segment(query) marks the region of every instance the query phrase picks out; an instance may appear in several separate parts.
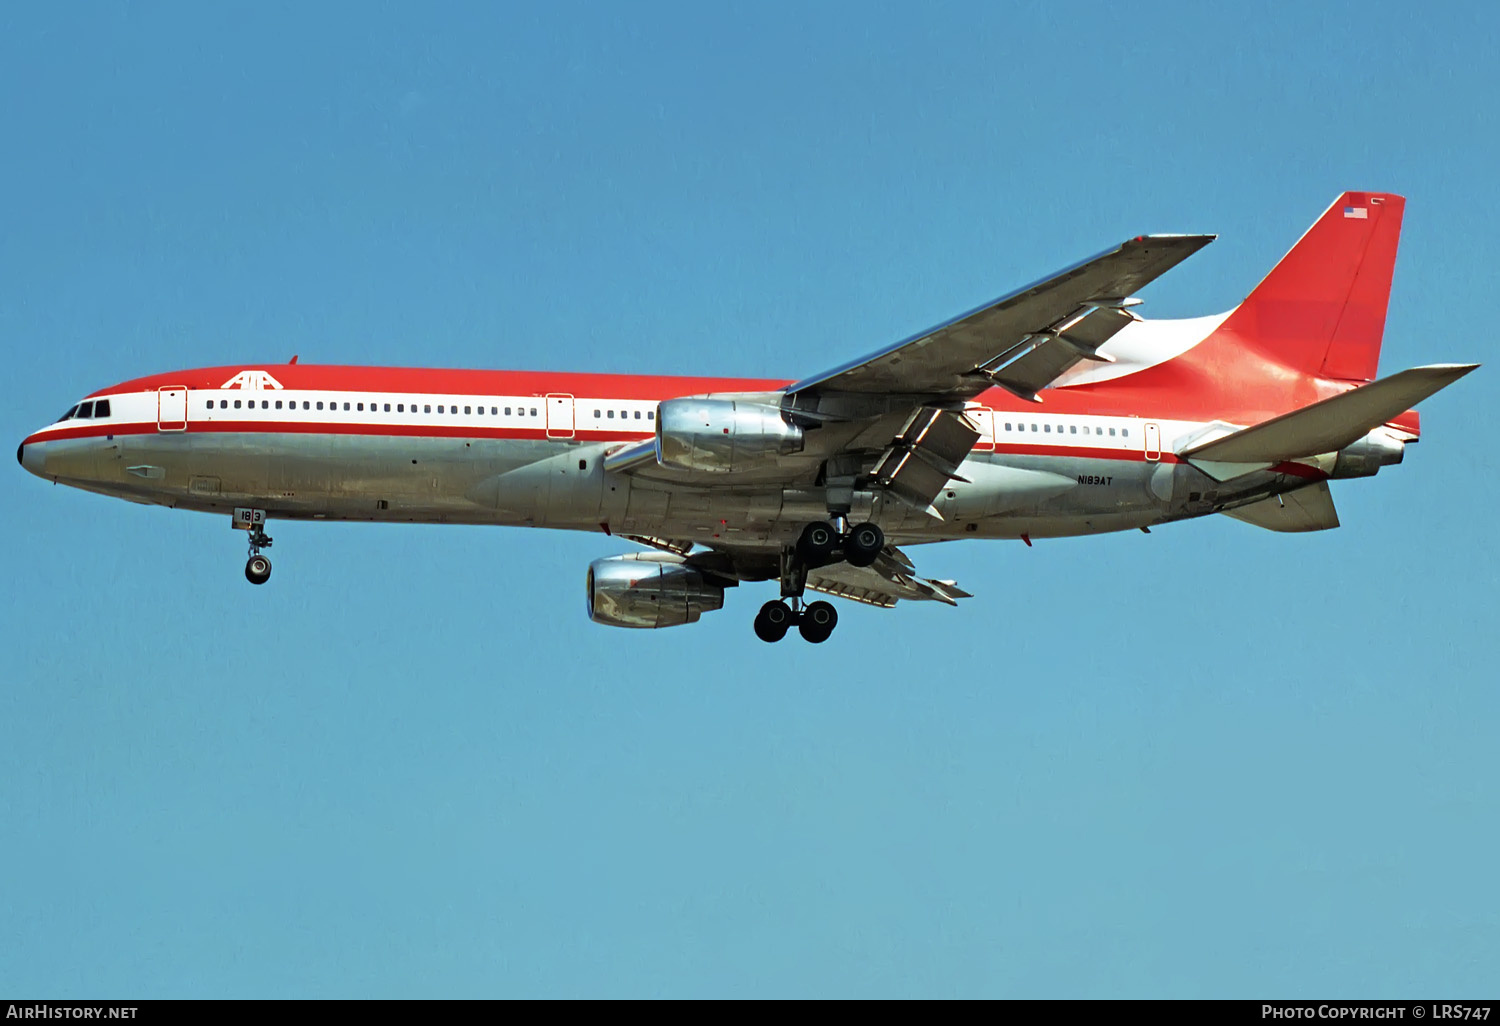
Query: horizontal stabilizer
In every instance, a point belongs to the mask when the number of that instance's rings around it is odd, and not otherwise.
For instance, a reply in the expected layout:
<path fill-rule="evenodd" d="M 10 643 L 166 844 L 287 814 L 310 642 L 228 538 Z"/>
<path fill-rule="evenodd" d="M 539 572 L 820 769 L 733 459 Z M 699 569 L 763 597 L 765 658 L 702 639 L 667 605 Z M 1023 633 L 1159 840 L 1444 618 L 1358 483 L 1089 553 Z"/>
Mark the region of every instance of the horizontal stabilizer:
<path fill-rule="evenodd" d="M 1475 369 L 1477 364 L 1461 365 L 1438 365 L 1409 369 L 1220 438 L 1191 447 L 1179 455 L 1196 462 L 1200 460 L 1218 463 L 1269 464 L 1338 451 Z"/>
<path fill-rule="evenodd" d="M 1325 481 L 1282 495 L 1271 497 L 1239 508 L 1223 511 L 1226 516 L 1272 531 L 1292 533 L 1334 529 L 1340 525 L 1329 487 Z"/>

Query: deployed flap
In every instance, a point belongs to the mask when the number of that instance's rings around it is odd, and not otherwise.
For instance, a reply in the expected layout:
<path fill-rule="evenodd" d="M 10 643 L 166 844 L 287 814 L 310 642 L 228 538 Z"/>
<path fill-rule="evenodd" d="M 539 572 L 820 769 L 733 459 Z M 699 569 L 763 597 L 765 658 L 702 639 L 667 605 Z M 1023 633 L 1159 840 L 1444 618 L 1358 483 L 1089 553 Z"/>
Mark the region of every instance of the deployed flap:
<path fill-rule="evenodd" d="M 1314 485 L 1235 509 L 1224 511 L 1224 515 L 1266 529 L 1279 532 L 1306 532 L 1338 528 L 1340 524 L 1328 484 L 1321 481 Z"/>
<path fill-rule="evenodd" d="M 969 598 L 970 594 L 951 581 L 928 580 L 914 575 L 909 559 L 897 549 L 888 547 L 872 566 L 862 568 L 846 563 L 838 563 L 811 571 L 806 581 L 809 589 L 887 608 L 894 606 L 898 600 L 932 600 L 955 606 L 958 599 Z"/>
<path fill-rule="evenodd" d="M 964 414 L 923 406 L 912 413 L 889 448 L 882 454 L 872 472 L 872 476 L 878 484 L 920 509 L 927 509 L 950 480 L 979 437 L 979 433 Z"/>
<path fill-rule="evenodd" d="M 1031 336 L 1011 352 L 1001 355 L 994 368 L 986 368 L 987 379 L 1022 398 L 1034 401 L 1037 393 L 1082 361 L 1112 362 L 1111 358 L 1098 352 L 1099 347 L 1137 318 L 1124 308 L 1091 307 Z"/>
<path fill-rule="evenodd" d="M 1199 459 L 1221 463 L 1273 463 L 1340 450 L 1475 369 L 1477 365 L 1435 365 L 1407 370 L 1209 442 L 1194 446 L 1180 454 L 1196 463 Z"/>
<path fill-rule="evenodd" d="M 990 387 L 991 379 L 975 370 L 988 366 L 1038 334 L 1065 320 L 1101 307 L 1118 310 L 1132 294 L 1213 240 L 1210 235 L 1160 235 L 1138 237 L 937 327 L 834 370 L 797 382 L 786 389 L 789 394 L 807 390 L 954 397 L 971 397 Z M 1107 317 L 1083 330 L 1083 336 L 1103 334 L 1111 326 Z M 1025 380 L 1038 381 L 1043 373 L 1037 368 Z"/>

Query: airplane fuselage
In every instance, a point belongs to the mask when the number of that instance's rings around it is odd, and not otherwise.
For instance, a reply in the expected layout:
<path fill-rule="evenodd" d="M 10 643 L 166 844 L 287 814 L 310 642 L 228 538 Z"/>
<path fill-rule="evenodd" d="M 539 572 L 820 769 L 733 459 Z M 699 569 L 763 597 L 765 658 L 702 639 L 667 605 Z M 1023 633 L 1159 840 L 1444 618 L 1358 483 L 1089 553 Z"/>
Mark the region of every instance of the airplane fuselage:
<path fill-rule="evenodd" d="M 109 416 L 65 419 L 29 437 L 18 454 L 28 469 L 61 483 L 129 500 L 211 513 L 258 507 L 270 518 L 530 526 L 778 547 L 828 507 L 811 457 L 798 481 L 795 453 L 766 468 L 704 482 L 668 475 L 650 479 L 605 471 L 605 454 L 654 435 L 658 401 L 688 394 L 739 394 L 771 400 L 781 383 L 737 380 L 286 366 L 195 370 L 143 379 L 96 392 L 88 402 L 108 401 Z M 968 405 L 982 435 L 954 478 L 926 512 L 869 492 L 857 497 L 853 516 L 877 517 L 893 540 L 910 542 L 973 538 L 1041 538 L 1135 529 L 1265 498 L 1328 476 L 1314 467 L 1295 462 L 1224 485 L 1174 456 L 1174 442 L 1204 428 L 1205 422 L 1076 409 L 1077 403 L 1026 404 L 995 388 Z M 490 380 L 509 389 L 483 391 Z"/>

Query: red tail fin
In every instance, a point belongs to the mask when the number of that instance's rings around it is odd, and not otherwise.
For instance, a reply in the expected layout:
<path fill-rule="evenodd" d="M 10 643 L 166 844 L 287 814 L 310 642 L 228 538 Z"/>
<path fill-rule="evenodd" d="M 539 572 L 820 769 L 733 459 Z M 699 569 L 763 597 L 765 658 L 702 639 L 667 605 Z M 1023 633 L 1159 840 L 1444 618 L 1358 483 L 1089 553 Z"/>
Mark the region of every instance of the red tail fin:
<path fill-rule="evenodd" d="M 1375 379 L 1405 202 L 1402 196 L 1383 193 L 1346 192 L 1329 208 L 1225 322 L 1224 327 L 1263 350 L 1280 364 L 1313 377 L 1366 380 Z"/>

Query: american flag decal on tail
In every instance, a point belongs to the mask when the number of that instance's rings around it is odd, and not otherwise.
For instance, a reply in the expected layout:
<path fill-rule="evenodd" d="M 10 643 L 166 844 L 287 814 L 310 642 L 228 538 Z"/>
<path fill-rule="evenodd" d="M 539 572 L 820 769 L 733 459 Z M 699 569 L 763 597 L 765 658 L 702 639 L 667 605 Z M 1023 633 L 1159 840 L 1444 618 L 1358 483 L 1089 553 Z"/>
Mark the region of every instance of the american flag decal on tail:
<path fill-rule="evenodd" d="M 1367 219 L 1368 215 L 1368 209 L 1363 206 L 1345 206 L 1342 213 L 1345 218 L 1360 219 Z"/>

